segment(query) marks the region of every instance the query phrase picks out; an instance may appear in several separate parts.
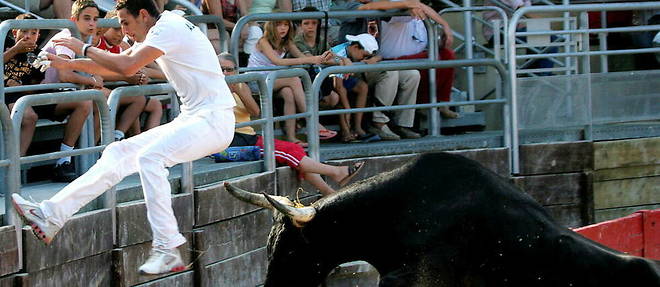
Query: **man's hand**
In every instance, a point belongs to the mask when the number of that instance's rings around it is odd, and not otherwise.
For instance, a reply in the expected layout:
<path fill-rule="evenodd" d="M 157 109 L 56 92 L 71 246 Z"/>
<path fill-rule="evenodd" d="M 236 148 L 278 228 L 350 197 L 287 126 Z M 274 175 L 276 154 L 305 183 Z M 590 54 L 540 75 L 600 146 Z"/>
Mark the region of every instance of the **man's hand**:
<path fill-rule="evenodd" d="M 363 63 L 368 64 L 375 64 L 379 62 L 381 60 L 376 57 L 370 57 L 372 58 L 362 60 Z"/>
<path fill-rule="evenodd" d="M 144 69 L 142 69 L 135 74 L 134 75 L 127 78 L 127 82 L 130 84 L 137 85 L 144 85 L 148 83 L 149 81 L 149 77 L 145 75 Z"/>
<path fill-rule="evenodd" d="M 443 32 L 444 30 L 444 46 L 442 47 L 450 49 L 453 43 L 453 33 L 449 27 L 444 27 Z"/>
<path fill-rule="evenodd" d="M 11 79 L 8 79 L 6 83 L 6 86 L 9 87 L 20 86 L 22 85 L 21 82 Z"/>
<path fill-rule="evenodd" d="M 66 38 L 54 39 L 53 42 L 57 44 L 55 45 L 64 46 L 74 51 L 77 55 L 82 55 L 81 51 L 84 44 L 82 41 L 76 38 L 70 37 L 64 37 Z"/>
<path fill-rule="evenodd" d="M 69 64 L 70 66 L 70 59 L 68 59 L 49 53 L 46 55 L 50 63 L 50 67 L 52 67 L 58 69 L 70 69 Z"/>
<path fill-rule="evenodd" d="M 15 49 L 13 50 L 18 54 L 24 53 L 31 52 L 35 50 L 37 46 L 36 43 L 30 43 L 21 38 L 15 44 L 11 49 Z"/>

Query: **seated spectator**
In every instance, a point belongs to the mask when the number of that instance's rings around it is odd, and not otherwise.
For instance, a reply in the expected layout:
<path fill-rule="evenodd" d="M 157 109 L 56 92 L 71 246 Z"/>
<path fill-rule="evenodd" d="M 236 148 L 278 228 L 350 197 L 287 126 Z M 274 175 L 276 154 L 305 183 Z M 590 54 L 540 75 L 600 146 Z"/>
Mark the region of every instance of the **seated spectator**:
<path fill-rule="evenodd" d="M 92 101 L 62 103 L 50 105 L 35 106 L 26 110 L 21 126 L 20 154 L 25 155 L 32 139 L 38 118 L 44 118 L 61 122 L 68 118 L 64 132 L 64 137 L 60 147 L 60 151 L 69 151 L 73 149 L 92 107 Z M 12 86 L 38 84 L 45 76 L 42 72 L 31 65 L 39 52 L 36 48 L 36 42 L 39 35 L 39 29 L 12 30 L 17 43 L 6 51 L 3 56 L 5 63 L 4 67 L 5 71 L 5 86 Z M 77 177 L 70 156 L 58 159 L 54 169 L 54 180 L 64 182 L 71 182 Z M 26 93 L 8 95 L 4 100 L 11 110 L 15 102 Z M 15 19 L 36 19 L 28 14 L 22 14 Z"/>
<path fill-rule="evenodd" d="M 331 53 L 327 52 L 319 56 L 305 56 L 296 46 L 293 40 L 293 25 L 289 19 L 282 21 L 272 21 L 266 22 L 264 36 L 258 41 L 256 49 L 250 56 L 248 63 L 248 67 L 265 67 L 310 64 L 322 64 Z M 305 92 L 300 78 L 296 77 L 289 78 L 280 78 L 275 81 L 274 91 L 284 100 L 284 115 L 291 115 L 297 112 L 306 112 L 306 105 Z M 305 148 L 308 144 L 303 142 L 296 137 L 296 119 L 291 119 L 285 121 L 285 132 L 286 140 L 299 144 Z M 321 139 L 328 139 L 335 136 L 336 132 L 325 129 L 323 126 L 319 125 L 320 128 L 319 133 Z M 296 58 L 283 58 L 287 53 Z M 253 88 L 254 92 L 258 89 Z M 266 71 L 264 73 L 270 73 Z"/>
<path fill-rule="evenodd" d="M 40 15 L 45 18 L 68 19 L 71 14 L 71 0 L 28 0 L 29 5 L 28 10 Z M 20 7 L 25 8 L 25 0 L 9 0 L 9 2 Z M 52 11 L 50 11 L 52 6 Z"/>
<path fill-rule="evenodd" d="M 275 140 L 275 156 L 277 163 L 288 165 L 299 172 L 302 178 L 307 180 L 325 196 L 337 192 L 322 179 L 320 175 L 326 175 L 342 186 L 346 185 L 360 170 L 363 166 L 364 162 L 356 163 L 350 166 L 334 166 L 321 163 L 314 160 L 308 157 L 302 147 L 287 141 Z M 249 121 L 251 116 L 259 116 L 260 112 L 259 106 L 252 96 L 249 88 L 243 83 L 229 84 L 230 88 L 237 104 L 234 108 L 236 123 L 241 123 Z M 229 146 L 259 146 L 263 150 L 263 137 L 256 134 L 253 128 L 248 126 L 236 129 L 233 141 Z M 223 53 L 218 56 L 223 73 L 227 76 L 237 74 L 237 68 L 232 55 L 227 53 Z"/>
<path fill-rule="evenodd" d="M 132 129 L 132 134 L 138 134 L 142 131 L 139 121 L 140 114 L 145 112 L 149 114 L 146 122 L 145 131 L 159 125 L 163 114 L 162 106 L 159 100 L 148 96 L 135 96 L 133 97 L 122 97 L 119 102 L 120 107 L 123 107 L 123 111 L 117 123 L 114 133 L 115 140 L 120 140 L 126 137 L 127 130 Z M 124 34 L 119 26 L 118 28 L 100 28 L 92 41 L 93 45 L 98 48 L 114 53 L 120 53 L 130 47 L 129 43 L 123 42 Z M 149 81 L 149 74 L 153 75 L 156 71 L 147 71 L 154 68 L 145 68 L 134 75 L 130 77 L 126 77 L 118 75 L 110 75 L 105 77 L 104 80 L 121 81 L 125 81 L 131 84 L 147 84 Z M 115 9 L 107 13 L 105 17 L 107 19 L 118 18 Z M 127 122 L 132 118 L 136 119 L 132 122 Z"/>
<path fill-rule="evenodd" d="M 330 50 L 338 57 L 334 59 L 337 64 L 346 65 L 350 65 L 354 62 L 359 62 L 374 55 L 378 49 L 378 43 L 372 35 L 364 33 L 356 36 L 348 35 L 346 37 L 347 42 L 334 47 Z M 366 106 L 367 98 L 369 92 L 367 83 L 361 79 L 358 75 L 347 75 L 338 75 L 334 80 L 335 88 L 338 91 L 343 108 L 347 109 L 351 108 L 347 95 L 349 90 L 356 95 L 355 103 L 355 107 L 362 108 Z M 350 122 L 348 118 L 344 119 L 341 124 L 342 130 L 342 141 L 347 142 L 357 139 L 368 141 L 379 140 L 380 136 L 366 133 L 362 126 L 363 113 L 359 112 L 354 114 L 353 118 L 354 122 L 352 132 L 350 126 Z"/>
<path fill-rule="evenodd" d="M 444 42 L 439 45 L 440 49 L 438 57 L 439 60 L 454 60 L 455 56 L 451 47 L 453 40 L 453 35 L 448 23 L 431 8 L 424 4 L 414 1 L 394 1 L 370 2 L 359 7 L 358 10 L 376 10 L 405 9 L 409 10 L 412 16 L 406 17 L 393 17 L 388 21 L 381 21 L 381 28 L 380 32 L 381 40 L 381 56 L 386 59 L 428 59 L 428 48 L 427 30 L 422 20 L 429 18 L 442 25 L 444 34 Z M 449 68 L 436 69 L 437 101 L 446 102 L 450 101 L 451 92 L 454 78 L 454 68 Z M 418 94 L 417 103 L 429 103 L 428 82 L 428 70 L 420 70 L 421 78 Z M 439 107 L 439 113 L 446 118 L 457 118 L 459 115 L 447 107 Z"/>

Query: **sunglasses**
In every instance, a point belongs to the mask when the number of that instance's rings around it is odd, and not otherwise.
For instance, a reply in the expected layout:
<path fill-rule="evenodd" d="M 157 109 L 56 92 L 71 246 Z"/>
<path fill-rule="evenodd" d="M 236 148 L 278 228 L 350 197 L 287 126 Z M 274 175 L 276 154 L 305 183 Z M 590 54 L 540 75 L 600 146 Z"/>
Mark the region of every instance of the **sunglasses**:
<path fill-rule="evenodd" d="M 236 68 L 234 67 L 221 67 L 222 71 L 225 72 L 232 72 L 236 71 Z"/>

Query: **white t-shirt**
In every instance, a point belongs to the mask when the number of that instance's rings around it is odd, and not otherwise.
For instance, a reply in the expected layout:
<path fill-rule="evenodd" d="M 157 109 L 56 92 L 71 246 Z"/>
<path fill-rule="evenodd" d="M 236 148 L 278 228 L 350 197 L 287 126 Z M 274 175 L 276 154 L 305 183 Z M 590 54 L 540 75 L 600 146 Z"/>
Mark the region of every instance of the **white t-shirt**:
<path fill-rule="evenodd" d="M 381 36 L 379 55 L 386 59 L 391 59 L 403 56 L 417 54 L 425 50 L 428 45 L 428 38 L 427 31 L 424 25 L 423 21 L 415 19 L 409 16 L 392 17 L 390 21 L 381 21 L 381 28 L 380 32 Z"/>
<path fill-rule="evenodd" d="M 169 11 L 165 11 L 161 15 L 154 26 L 150 29 L 142 45 L 146 45 L 161 50 L 164 54 L 156 60 L 169 82 L 176 91 L 182 102 L 181 112 L 195 112 L 201 109 L 231 107 L 235 106 L 235 102 L 226 83 L 213 47 L 207 37 L 194 25 L 182 17 Z"/>
<path fill-rule="evenodd" d="M 67 47 L 60 45 L 56 45 L 53 41 L 54 39 L 58 39 L 71 37 L 71 32 L 67 29 L 63 29 L 63 30 L 54 35 L 44 46 L 42 50 L 52 54 L 59 55 L 66 55 L 71 59 L 75 59 L 75 52 Z M 44 78 L 43 83 L 60 83 L 59 77 L 58 70 L 51 67 L 46 70 Z"/>

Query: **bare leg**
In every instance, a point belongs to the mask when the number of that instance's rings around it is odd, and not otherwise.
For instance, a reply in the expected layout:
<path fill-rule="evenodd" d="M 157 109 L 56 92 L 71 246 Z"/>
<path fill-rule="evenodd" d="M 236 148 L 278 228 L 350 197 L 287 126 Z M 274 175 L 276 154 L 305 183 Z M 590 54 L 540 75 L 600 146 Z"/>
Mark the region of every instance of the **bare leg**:
<path fill-rule="evenodd" d="M 43 7 L 44 2 L 52 2 L 53 8 L 54 16 L 59 19 L 68 19 L 71 17 L 71 13 L 72 1 L 70 0 L 42 0 L 41 3 L 42 7 L 45 8 L 49 6 Z"/>
<path fill-rule="evenodd" d="M 336 191 L 329 186 L 321 177 L 319 174 L 313 173 L 304 173 L 304 178 L 312 185 L 320 191 L 323 196 L 326 196 L 336 192 Z"/>
<path fill-rule="evenodd" d="M 69 115 L 68 121 L 65 127 L 63 143 L 69 146 L 73 147 L 80 136 L 83 126 L 89 114 L 92 110 L 92 102 L 90 101 L 81 102 L 61 103 L 56 105 L 55 111 L 55 115 L 59 116 L 67 114 Z"/>
<path fill-rule="evenodd" d="M 362 108 L 366 106 L 367 99 L 368 93 L 368 85 L 363 81 L 359 81 L 353 89 L 356 94 L 356 99 L 355 108 Z M 355 113 L 353 118 L 354 120 L 354 125 L 353 127 L 356 133 L 360 136 L 367 134 L 362 128 L 363 113 Z"/>
<path fill-rule="evenodd" d="M 299 167 L 301 172 L 306 173 L 314 173 L 328 176 L 334 181 L 338 182 L 342 179 L 348 175 L 348 166 L 335 166 L 321 163 L 310 158 L 305 155 L 300 162 Z"/>
<path fill-rule="evenodd" d="M 20 155 L 22 156 L 26 155 L 26 153 L 30 145 L 36 128 L 36 124 L 38 119 L 38 116 L 30 106 L 25 111 L 23 115 L 21 126 L 20 139 Z M 9 110 L 11 111 L 14 105 L 14 103 L 8 105 Z"/>
<path fill-rule="evenodd" d="M 121 106 L 126 106 L 123 112 L 119 118 L 115 129 L 125 133 L 135 121 L 139 116 L 146 104 L 146 99 L 142 96 L 133 96 L 129 97 L 124 97 L 120 99 L 119 104 Z"/>
<path fill-rule="evenodd" d="M 287 79 L 277 79 L 275 85 L 275 89 L 279 90 L 278 94 L 284 101 L 284 115 L 290 115 L 295 114 L 296 110 L 295 102 L 294 98 L 294 94 L 290 87 L 281 83 L 279 83 L 283 85 L 278 88 L 278 81 L 285 80 Z M 296 128 L 295 119 L 285 120 L 285 130 L 286 140 L 293 142 L 299 141 L 296 136 Z"/>
<path fill-rule="evenodd" d="M 160 101 L 156 99 L 149 99 L 146 106 L 144 111 L 149 113 L 149 116 L 147 118 L 144 129 L 145 131 L 160 125 L 163 113 L 162 105 Z"/>

